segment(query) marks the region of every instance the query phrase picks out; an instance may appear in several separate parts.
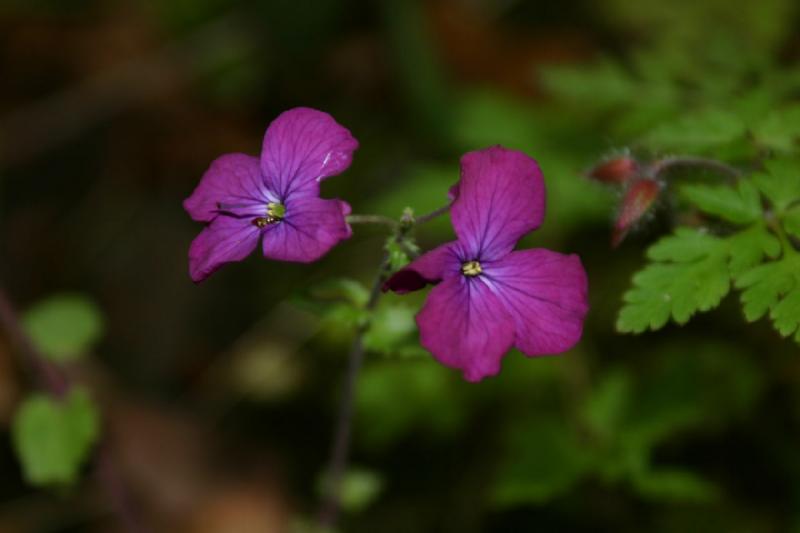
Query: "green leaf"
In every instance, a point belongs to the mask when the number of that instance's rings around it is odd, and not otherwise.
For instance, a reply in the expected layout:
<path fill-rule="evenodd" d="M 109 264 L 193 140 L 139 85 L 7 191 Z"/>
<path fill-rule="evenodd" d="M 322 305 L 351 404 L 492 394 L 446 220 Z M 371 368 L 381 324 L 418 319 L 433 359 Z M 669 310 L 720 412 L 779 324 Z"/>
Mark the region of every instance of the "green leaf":
<path fill-rule="evenodd" d="M 606 60 L 592 65 L 575 67 L 567 66 L 561 66 L 544 69 L 541 73 L 541 78 L 545 88 L 557 96 L 599 108 L 605 108 L 627 103 L 636 96 L 638 85 L 629 72 L 625 71 L 618 62 Z"/>
<path fill-rule="evenodd" d="M 784 230 L 790 234 L 795 237 L 800 238 L 800 208 L 796 208 L 788 211 L 782 218 L 782 223 Z"/>
<path fill-rule="evenodd" d="M 680 150 L 700 152 L 730 143 L 743 137 L 745 133 L 745 127 L 739 118 L 732 114 L 716 109 L 708 110 L 690 114 L 670 122 L 663 123 L 650 132 L 644 139 L 646 145 L 652 148 L 664 150 Z"/>
<path fill-rule="evenodd" d="M 633 486 L 637 493 L 652 500 L 705 502 L 712 501 L 718 496 L 719 492 L 716 486 L 709 482 L 688 471 L 671 469 L 658 469 L 654 470 L 645 470 L 633 478 Z"/>
<path fill-rule="evenodd" d="M 525 503 L 541 503 L 556 497 L 572 488 L 591 468 L 591 454 L 583 448 L 574 431 L 561 419 L 554 417 L 544 417 L 524 423 L 516 422 L 512 425 L 504 461 L 499 470 L 493 490 L 492 498 L 497 505 L 507 506 Z"/>
<path fill-rule="evenodd" d="M 717 306 L 730 289 L 730 283 L 726 253 L 723 245 L 718 240 L 709 249 L 705 256 L 695 261 L 679 263 L 652 263 L 633 277 L 634 287 L 623 296 L 625 304 L 620 313 L 617 323 L 618 330 L 624 332 L 641 333 L 647 329 L 656 330 L 664 326 L 671 317 L 677 324 L 685 324 L 697 311 L 707 311 Z"/>
<path fill-rule="evenodd" d="M 780 242 L 760 222 L 726 238 L 715 237 L 701 230 L 678 228 L 673 235 L 662 238 L 648 250 L 647 255 L 653 262 L 634 275 L 632 288 L 622 297 L 625 303 L 618 316 L 617 327 L 620 332 L 640 333 L 648 329 L 659 330 L 672 318 L 677 324 L 685 324 L 697 311 L 707 311 L 717 306 L 730 289 L 732 276 L 737 276 L 762 262 L 765 257 L 775 258 L 780 252 Z"/>
<path fill-rule="evenodd" d="M 764 171 L 753 175 L 753 181 L 762 193 L 767 197 L 778 212 L 782 212 L 791 204 L 800 200 L 800 161 L 793 159 L 779 159 L 766 162 Z"/>
<path fill-rule="evenodd" d="M 397 305 L 383 305 L 376 310 L 371 317 L 369 330 L 364 334 L 364 344 L 368 350 L 388 355 L 394 354 L 410 342 L 412 335 L 416 330 L 416 324 L 414 320 L 415 310 L 405 305 L 399 304 Z"/>
<path fill-rule="evenodd" d="M 360 512 L 367 508 L 381 493 L 384 485 L 382 477 L 373 471 L 362 469 L 352 468 L 345 474 L 342 484 L 340 496 L 340 502 L 343 509 L 352 512 Z"/>
<path fill-rule="evenodd" d="M 800 271 L 800 255 L 794 253 L 779 260 L 758 266 L 738 277 L 736 281 L 736 286 L 742 289 L 741 298 L 746 319 L 751 322 L 760 319 L 768 312 L 776 330 L 784 337 L 795 334 L 795 340 L 800 341 Z"/>
<path fill-rule="evenodd" d="M 314 286 L 310 291 L 310 295 L 316 299 L 325 300 L 337 300 L 347 302 L 356 306 L 361 307 L 365 306 L 369 298 L 369 290 L 361 283 L 355 280 L 347 278 L 334 278 Z"/>
<path fill-rule="evenodd" d="M 70 484 L 76 481 L 81 467 L 88 457 L 99 433 L 99 418 L 93 403 L 84 389 L 73 389 L 62 402 L 43 395 L 32 395 L 24 401 L 15 416 L 12 427 L 14 447 L 21 462 L 26 480 L 30 483 L 37 486 Z"/>
<path fill-rule="evenodd" d="M 752 134 L 757 144 L 780 152 L 790 152 L 798 149 L 798 140 L 800 140 L 800 105 L 794 105 L 786 108 L 772 111 L 752 128 Z"/>
<path fill-rule="evenodd" d="M 75 294 L 61 294 L 49 298 L 37 304 L 27 311 L 23 317 L 23 324 L 27 332 L 40 352 L 51 360 L 59 362 L 75 360 L 84 354 L 102 335 L 103 325 L 102 316 L 94 304 L 83 296 Z"/>
<path fill-rule="evenodd" d="M 760 197 L 757 189 L 751 181 L 742 179 L 735 188 L 728 186 L 688 185 L 681 188 L 681 192 L 684 197 L 704 212 L 721 218 L 735 224 L 746 224 L 754 222 L 760 219 L 762 215 Z"/>
<path fill-rule="evenodd" d="M 592 389 L 586 400 L 583 404 L 582 417 L 588 427 L 597 435 L 607 438 L 614 436 L 626 412 L 633 391 L 630 375 L 621 371 L 614 371 L 604 376 L 598 385 Z"/>

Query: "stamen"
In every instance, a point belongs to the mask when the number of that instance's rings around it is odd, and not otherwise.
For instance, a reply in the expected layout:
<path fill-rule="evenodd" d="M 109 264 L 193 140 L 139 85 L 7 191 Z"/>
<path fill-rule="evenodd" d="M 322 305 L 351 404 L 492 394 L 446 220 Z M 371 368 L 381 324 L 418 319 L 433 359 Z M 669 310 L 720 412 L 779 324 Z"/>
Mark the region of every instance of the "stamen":
<path fill-rule="evenodd" d="M 474 277 L 479 275 L 483 272 L 480 264 L 478 261 L 472 260 L 462 264 L 461 270 L 464 275 L 470 277 Z"/>
<path fill-rule="evenodd" d="M 278 223 L 284 218 L 286 209 L 283 204 L 275 202 L 267 203 L 266 216 L 254 218 L 252 224 L 259 228 L 263 228 L 269 225 Z"/>

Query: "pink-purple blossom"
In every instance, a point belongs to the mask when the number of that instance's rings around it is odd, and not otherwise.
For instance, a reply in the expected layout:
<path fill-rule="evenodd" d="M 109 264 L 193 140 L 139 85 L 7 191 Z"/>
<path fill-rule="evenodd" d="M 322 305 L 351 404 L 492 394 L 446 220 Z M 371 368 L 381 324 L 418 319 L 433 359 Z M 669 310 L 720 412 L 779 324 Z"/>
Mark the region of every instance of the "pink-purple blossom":
<path fill-rule="evenodd" d="M 196 282 L 201 282 L 226 263 L 243 260 L 261 243 L 264 257 L 284 261 L 311 262 L 320 258 L 339 242 L 351 236 L 351 229 L 346 220 L 351 207 L 342 200 L 320 198 L 320 181 L 348 169 L 358 141 L 327 113 L 307 108 L 295 108 L 281 114 L 269 125 L 264 138 L 260 158 L 238 153 L 223 155 L 213 162 L 190 197 L 185 200 L 184 207 L 193 219 L 207 224 L 191 245 L 189 253 L 190 276 Z"/>
<path fill-rule="evenodd" d="M 497 146 L 465 154 L 461 160 L 461 180 L 452 190 L 451 216 L 457 239 L 425 253 L 388 280 L 383 289 L 403 293 L 419 289 L 428 284 L 436 284 L 416 318 L 420 331 L 420 343 L 446 366 L 460 369 L 468 381 L 477 381 L 500 372 L 501 358 L 514 346 L 527 356 L 561 353 L 573 347 L 580 339 L 588 306 L 587 296 L 588 286 L 587 275 L 577 255 L 565 255 L 544 249 L 513 250 L 517 241 L 542 223 L 545 211 L 545 188 L 542 174 L 536 162 L 524 153 Z"/>

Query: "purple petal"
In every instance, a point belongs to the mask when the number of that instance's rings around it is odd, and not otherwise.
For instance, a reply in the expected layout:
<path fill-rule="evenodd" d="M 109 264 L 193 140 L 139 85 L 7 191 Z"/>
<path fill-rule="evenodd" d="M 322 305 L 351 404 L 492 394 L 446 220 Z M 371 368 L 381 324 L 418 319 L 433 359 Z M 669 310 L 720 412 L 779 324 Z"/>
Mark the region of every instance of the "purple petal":
<path fill-rule="evenodd" d="M 329 114 L 309 108 L 296 108 L 284 112 L 271 123 L 264 137 L 260 164 L 262 171 L 270 186 L 279 196 L 285 202 L 291 193 L 306 196 L 318 196 L 318 184 L 323 179 L 343 172 L 351 163 L 353 153 L 358 147 L 358 143 L 348 130 L 337 123 Z"/>
<path fill-rule="evenodd" d="M 514 322 L 499 299 L 483 281 L 462 276 L 451 276 L 432 289 L 424 306 L 416 318 L 420 331 L 420 343 L 427 349 L 444 365 L 462 370 L 467 381 L 478 381 L 485 377 L 497 374 L 500 370 L 500 360 L 514 343 Z"/>
<path fill-rule="evenodd" d="M 458 242 L 452 242 L 440 246 L 423 254 L 402 269 L 397 272 L 384 283 L 383 292 L 390 290 L 399 294 L 403 294 L 421 289 L 428 284 L 435 284 L 442 280 L 447 273 L 458 274 L 461 264 L 458 254 Z"/>
<path fill-rule="evenodd" d="M 339 242 L 350 237 L 352 232 L 344 217 L 350 212 L 350 206 L 345 202 L 334 199 L 323 199 L 315 197 L 305 197 L 303 198 L 291 198 L 286 205 L 285 218 L 279 223 L 266 227 L 264 231 L 263 246 L 264 256 L 271 259 L 299 262 L 311 262 L 320 258 Z"/>
<path fill-rule="evenodd" d="M 258 158 L 239 153 L 223 155 L 213 162 L 190 197 L 184 201 L 184 208 L 195 221 L 210 222 L 221 210 L 240 214 L 244 211 L 262 212 L 268 200 L 266 188 L 261 175 Z"/>
<path fill-rule="evenodd" d="M 453 226 L 471 259 L 491 260 L 500 258 L 512 250 L 519 238 L 538 227 L 543 220 L 545 209 L 545 189 L 542 174 L 535 160 L 521 152 L 497 146 L 468 153 L 461 158 L 461 179 L 457 187 L 451 188 L 451 194 L 456 196 L 451 209 Z"/>
<path fill-rule="evenodd" d="M 230 262 L 239 261 L 245 258 L 256 248 L 260 235 L 260 230 L 247 219 L 243 219 L 226 216 L 220 216 L 215 219 L 195 238 L 190 247 L 189 255 L 190 275 L 193 281 L 198 283 L 204 280 L 223 265 Z"/>
<path fill-rule="evenodd" d="M 484 273 L 493 289 L 513 317 L 516 328 L 515 346 L 524 353 L 530 356 L 561 353 L 573 347 L 581 338 L 584 318 L 588 310 L 588 277 L 577 255 L 564 255 L 544 249 L 534 249 L 513 252 L 501 260 L 484 266 Z"/>

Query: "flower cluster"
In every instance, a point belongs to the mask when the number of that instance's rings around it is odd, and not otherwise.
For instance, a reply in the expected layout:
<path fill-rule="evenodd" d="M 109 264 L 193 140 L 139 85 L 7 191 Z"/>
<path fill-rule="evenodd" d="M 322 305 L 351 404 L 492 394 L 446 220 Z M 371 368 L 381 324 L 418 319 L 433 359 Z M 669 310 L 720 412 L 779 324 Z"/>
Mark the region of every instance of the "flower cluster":
<path fill-rule="evenodd" d="M 544 249 L 514 250 L 517 241 L 542 223 L 545 211 L 545 185 L 537 163 L 523 153 L 498 146 L 465 154 L 461 161 L 461 180 L 450 190 L 452 223 L 458 239 L 425 253 L 387 280 L 383 290 L 404 293 L 435 284 L 417 318 L 421 343 L 441 363 L 461 370 L 467 380 L 476 381 L 499 372 L 502 357 L 514 346 L 527 356 L 562 353 L 579 341 L 587 309 L 587 276 L 577 255 L 564 255 Z M 326 113 L 299 107 L 281 114 L 267 129 L 260 159 L 242 154 L 227 154 L 214 161 L 184 206 L 193 219 L 208 224 L 191 245 L 189 254 L 190 276 L 199 283 L 224 264 L 244 259 L 261 243 L 265 258 L 299 262 L 314 262 L 352 233 L 346 219 L 351 207 L 341 200 L 319 198 L 319 181 L 348 169 L 358 144 L 349 132 Z"/>

